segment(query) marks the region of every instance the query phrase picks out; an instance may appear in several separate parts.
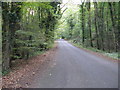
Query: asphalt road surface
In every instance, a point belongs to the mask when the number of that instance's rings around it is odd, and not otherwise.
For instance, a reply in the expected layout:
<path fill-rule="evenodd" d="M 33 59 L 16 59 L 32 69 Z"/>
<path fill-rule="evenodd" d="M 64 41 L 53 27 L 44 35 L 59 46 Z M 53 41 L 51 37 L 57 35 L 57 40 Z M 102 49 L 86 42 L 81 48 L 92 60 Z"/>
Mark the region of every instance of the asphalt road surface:
<path fill-rule="evenodd" d="M 109 60 L 105 60 L 105 59 L 94 55 L 76 47 L 64 40 L 59 40 L 58 43 L 58 50 L 55 56 L 54 55 L 54 59 L 51 63 L 51 64 L 44 67 L 44 71 L 39 74 L 34 81 L 34 83 L 29 87 L 36 88 L 118 88 L 118 64 L 115 62 Z"/>

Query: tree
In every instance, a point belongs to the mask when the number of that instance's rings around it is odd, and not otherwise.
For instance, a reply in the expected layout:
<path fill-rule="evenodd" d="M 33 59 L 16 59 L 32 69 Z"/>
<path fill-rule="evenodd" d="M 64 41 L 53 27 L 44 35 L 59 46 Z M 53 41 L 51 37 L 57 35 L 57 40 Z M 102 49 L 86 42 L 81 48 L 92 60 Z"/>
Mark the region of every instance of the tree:
<path fill-rule="evenodd" d="M 11 65 L 11 61 L 13 60 L 20 59 L 24 59 L 26 60 L 31 57 L 35 55 L 36 52 L 38 52 L 49 49 L 52 45 L 54 40 L 54 29 L 58 19 L 60 15 L 60 10 L 58 6 L 60 3 L 56 2 L 40 2 L 42 3 L 36 2 L 31 3 L 29 2 L 21 2 L 23 3 L 17 2 L 12 2 L 6 3 L 8 2 L 3 2 L 2 5 L 2 10 L 3 8 L 2 14 L 3 18 L 2 31 L 3 36 L 2 34 L 3 43 L 2 41 L 3 55 L 3 71 L 9 69 Z"/>

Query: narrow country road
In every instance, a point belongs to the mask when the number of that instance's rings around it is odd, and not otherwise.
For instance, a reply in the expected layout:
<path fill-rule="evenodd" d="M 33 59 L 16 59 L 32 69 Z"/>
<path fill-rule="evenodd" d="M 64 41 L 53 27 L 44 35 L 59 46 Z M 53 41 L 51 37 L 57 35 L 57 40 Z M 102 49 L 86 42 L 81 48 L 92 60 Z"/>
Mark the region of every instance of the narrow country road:
<path fill-rule="evenodd" d="M 43 69 L 44 72 L 40 73 L 34 80 L 32 84 L 29 86 L 32 88 L 117 88 L 118 86 L 118 64 L 109 60 L 106 60 L 102 58 L 91 54 L 72 45 L 66 41 L 64 40 L 59 40 L 58 43 L 58 50 L 55 56 L 54 55 L 54 59 L 51 63 L 51 64 L 44 67 L 43 66 L 44 71 Z"/>

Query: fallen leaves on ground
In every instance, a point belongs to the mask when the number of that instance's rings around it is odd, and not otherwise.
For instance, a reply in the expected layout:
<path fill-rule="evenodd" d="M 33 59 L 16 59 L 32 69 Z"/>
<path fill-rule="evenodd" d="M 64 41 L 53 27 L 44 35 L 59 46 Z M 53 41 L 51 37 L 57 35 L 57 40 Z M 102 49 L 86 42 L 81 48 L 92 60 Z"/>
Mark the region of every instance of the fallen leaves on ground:
<path fill-rule="evenodd" d="M 57 48 L 57 44 L 55 44 L 54 48 L 51 49 L 45 53 L 41 55 L 36 56 L 28 60 L 17 60 L 17 64 L 15 61 L 14 63 L 16 64 L 12 65 L 15 67 L 12 67 L 12 71 L 7 75 L 2 77 L 2 87 L 5 88 L 24 88 L 26 87 L 22 86 L 22 82 L 25 82 L 26 84 L 25 86 L 27 87 L 31 84 L 28 82 L 32 82 L 29 80 L 33 80 L 31 78 L 34 76 L 41 67 L 41 65 L 45 63 L 45 62 L 49 62 L 52 58 L 52 55 L 53 57 Z"/>

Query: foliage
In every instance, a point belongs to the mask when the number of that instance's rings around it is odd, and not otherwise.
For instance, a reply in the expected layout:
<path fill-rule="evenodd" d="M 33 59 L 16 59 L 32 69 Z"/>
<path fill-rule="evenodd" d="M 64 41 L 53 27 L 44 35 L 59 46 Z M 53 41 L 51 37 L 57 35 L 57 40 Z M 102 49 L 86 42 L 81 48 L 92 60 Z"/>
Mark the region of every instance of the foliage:
<path fill-rule="evenodd" d="M 85 49 L 86 50 L 90 50 L 96 52 L 98 52 L 99 55 L 99 53 L 102 54 L 104 56 L 105 56 L 109 57 L 113 59 L 119 60 L 118 55 L 118 53 L 116 52 L 109 53 L 105 51 L 99 50 L 97 48 L 89 47 L 85 47 L 81 45 L 80 44 L 79 42 L 75 43 L 75 42 L 72 41 L 74 40 L 70 40 L 69 42 L 76 46 L 76 47 Z"/>
<path fill-rule="evenodd" d="M 58 4 L 61 4 L 58 2 L 7 2 L 3 2 L 2 4 L 3 24 L 2 23 L 3 29 L 2 31 L 3 35 L 2 37 L 3 41 L 2 43 L 3 47 L 3 69 L 6 70 L 10 67 L 11 63 L 11 60 L 22 59 L 27 59 L 37 54 L 39 53 L 37 52 L 42 52 L 52 47 L 54 40 L 54 29 L 58 19 L 59 19 L 60 15 L 60 8 Z"/>
<path fill-rule="evenodd" d="M 117 2 L 91 2 L 85 3 L 87 2 L 81 2 L 83 3 L 78 6 L 79 5 L 72 5 L 72 9 L 70 5 L 68 8 L 61 19 L 60 22 L 64 21 L 65 22 L 61 23 L 63 25 L 59 25 L 57 30 L 60 32 L 63 32 L 58 36 L 61 36 L 65 38 L 66 39 L 71 40 L 74 42 L 79 43 L 79 44 L 84 46 L 85 47 L 90 47 L 95 48 L 99 50 L 105 51 L 110 53 L 114 52 L 118 52 L 118 16 L 118 11 L 119 3 Z M 63 26 L 65 27 L 62 27 Z M 59 28 L 60 27 L 62 28 Z M 60 31 L 61 30 L 63 31 Z"/>

